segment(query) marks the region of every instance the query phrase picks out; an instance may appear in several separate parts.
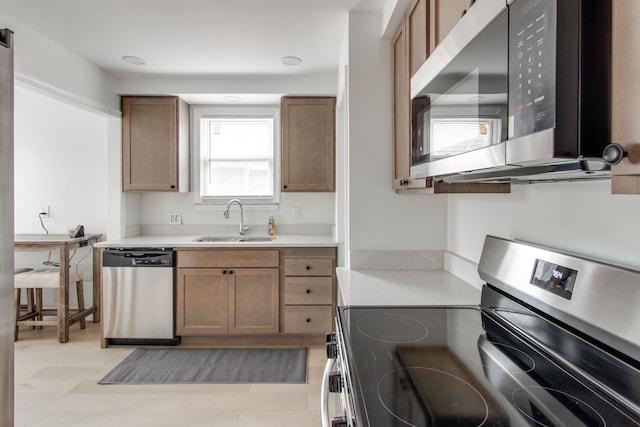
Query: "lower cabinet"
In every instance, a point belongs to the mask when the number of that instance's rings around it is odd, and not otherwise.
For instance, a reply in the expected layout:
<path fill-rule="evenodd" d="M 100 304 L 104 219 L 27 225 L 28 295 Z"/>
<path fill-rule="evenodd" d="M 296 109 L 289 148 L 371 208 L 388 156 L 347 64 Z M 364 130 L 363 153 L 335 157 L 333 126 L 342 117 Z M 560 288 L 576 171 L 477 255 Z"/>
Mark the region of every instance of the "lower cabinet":
<path fill-rule="evenodd" d="M 278 250 L 260 251 L 222 251 L 209 250 L 205 251 L 179 251 L 176 294 L 176 335 L 261 334 L 279 333 L 279 273 L 278 264 L 279 254 Z M 227 267 L 219 267 L 219 263 L 226 263 Z"/>
<path fill-rule="evenodd" d="M 335 314 L 335 295 L 336 289 L 335 282 L 336 252 L 334 248 L 291 248 L 283 250 L 284 282 L 283 288 L 284 298 L 284 332 L 288 334 L 324 334 L 334 329 L 333 322 Z"/>
<path fill-rule="evenodd" d="M 264 334 L 319 335 L 333 330 L 336 305 L 336 281 L 335 276 L 336 248 L 296 248 L 244 249 L 185 249 L 177 251 L 176 302 L 176 334 L 181 336 L 260 335 Z"/>

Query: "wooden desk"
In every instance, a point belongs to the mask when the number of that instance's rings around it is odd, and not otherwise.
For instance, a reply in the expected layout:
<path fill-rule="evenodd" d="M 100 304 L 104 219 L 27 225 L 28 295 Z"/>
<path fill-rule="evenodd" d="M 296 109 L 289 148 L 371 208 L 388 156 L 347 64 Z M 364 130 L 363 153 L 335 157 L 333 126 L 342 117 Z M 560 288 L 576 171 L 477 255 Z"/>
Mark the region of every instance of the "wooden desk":
<path fill-rule="evenodd" d="M 14 239 L 14 250 L 23 252 L 44 251 L 59 251 L 60 275 L 60 285 L 58 289 L 57 307 L 58 311 L 58 320 L 59 342 L 64 343 L 69 340 L 69 265 L 69 255 L 70 251 L 89 245 L 93 245 L 101 240 L 103 234 L 90 234 L 83 237 L 73 238 L 60 234 L 15 234 Z M 93 301 L 91 306 L 85 309 L 82 313 L 93 314 L 93 322 L 97 324 L 100 320 L 101 297 L 100 292 L 100 260 L 98 251 L 93 250 Z"/>

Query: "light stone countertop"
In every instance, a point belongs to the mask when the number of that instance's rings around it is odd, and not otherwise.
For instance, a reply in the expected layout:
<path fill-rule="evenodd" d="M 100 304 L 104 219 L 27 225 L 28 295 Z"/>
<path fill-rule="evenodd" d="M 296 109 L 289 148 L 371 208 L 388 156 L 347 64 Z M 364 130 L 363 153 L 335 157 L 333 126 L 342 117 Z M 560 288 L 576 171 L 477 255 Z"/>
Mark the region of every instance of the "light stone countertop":
<path fill-rule="evenodd" d="M 427 270 L 351 270 L 343 268 L 336 268 L 340 298 L 339 304 L 346 306 L 375 305 L 389 306 L 394 305 L 430 306 L 455 305 L 479 305 L 481 290 L 443 269 Z"/>
<path fill-rule="evenodd" d="M 96 247 L 109 248 L 156 248 L 160 247 L 173 248 L 206 248 L 210 247 L 214 248 L 245 247 L 261 248 L 270 247 L 336 247 L 337 243 L 332 235 L 276 235 L 272 241 L 242 242 L 194 242 L 194 239 L 204 236 L 202 235 L 143 235 L 141 236 L 119 239 L 106 240 L 95 245 Z M 245 237 L 256 237 L 255 235 L 249 235 Z M 234 235 L 233 237 L 243 237 Z M 258 237 L 268 237 L 266 235 Z"/>

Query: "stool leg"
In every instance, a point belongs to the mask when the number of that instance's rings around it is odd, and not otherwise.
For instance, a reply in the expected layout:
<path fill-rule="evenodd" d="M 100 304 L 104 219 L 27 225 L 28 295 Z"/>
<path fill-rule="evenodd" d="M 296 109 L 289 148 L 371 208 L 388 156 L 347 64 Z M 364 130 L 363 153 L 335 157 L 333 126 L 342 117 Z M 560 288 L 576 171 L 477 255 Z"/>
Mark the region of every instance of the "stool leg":
<path fill-rule="evenodd" d="M 34 313 L 36 306 L 35 296 L 34 289 L 32 288 L 25 288 L 25 290 L 27 301 L 27 313 Z M 36 329 L 36 327 L 31 325 L 31 329 Z"/>
<path fill-rule="evenodd" d="M 76 286 L 78 303 L 78 311 L 80 312 L 84 311 L 85 308 L 84 303 L 84 295 L 83 280 L 80 280 L 76 282 Z M 79 321 L 81 330 L 86 328 L 86 322 L 85 317 L 81 317 Z"/>
<path fill-rule="evenodd" d="M 15 324 L 14 341 L 18 341 L 19 329 L 18 323 L 20 315 L 20 296 L 21 292 L 20 288 L 15 288 L 14 290 L 14 294 L 15 316 Z"/>
<path fill-rule="evenodd" d="M 34 311 L 37 313 L 35 317 L 36 320 L 42 321 L 43 319 L 43 313 L 42 315 L 43 307 L 43 289 L 41 288 L 35 288 L 35 301 L 36 299 L 35 307 Z M 36 329 L 41 329 L 44 327 L 40 326 L 36 326 Z"/>

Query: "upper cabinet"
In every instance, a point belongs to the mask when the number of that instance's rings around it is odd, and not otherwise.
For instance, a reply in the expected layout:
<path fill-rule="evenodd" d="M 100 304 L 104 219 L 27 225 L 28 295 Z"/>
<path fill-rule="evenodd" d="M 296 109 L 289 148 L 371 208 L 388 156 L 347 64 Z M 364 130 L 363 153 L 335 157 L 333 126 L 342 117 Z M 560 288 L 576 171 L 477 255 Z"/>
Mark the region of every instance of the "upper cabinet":
<path fill-rule="evenodd" d="M 430 9 L 429 0 L 414 0 L 411 4 L 406 14 L 405 24 L 408 38 L 406 39 L 409 70 L 409 76 L 413 76 L 415 73 L 426 60 L 429 55 L 431 50 L 430 19 Z"/>
<path fill-rule="evenodd" d="M 189 114 L 188 105 L 177 97 L 171 96 L 150 97 L 146 96 L 123 96 L 122 101 L 123 191 L 151 191 L 182 192 L 189 191 L 188 147 L 189 141 Z"/>
<path fill-rule="evenodd" d="M 434 41 L 432 50 L 444 39 L 475 1 L 476 0 L 430 0 L 431 13 L 432 19 L 431 21 L 432 27 L 431 35 L 432 33 Z"/>
<path fill-rule="evenodd" d="M 285 192 L 335 192 L 335 117 L 336 97 L 291 97 L 287 96 L 282 98 L 281 106 L 282 144 L 282 161 L 281 190 Z"/>
<path fill-rule="evenodd" d="M 430 13 L 429 0 L 414 0 L 408 9 L 394 36 L 392 44 L 393 64 L 393 119 L 394 173 L 393 185 L 395 190 L 422 189 L 426 188 L 426 179 L 410 179 L 411 148 L 410 78 L 426 60 L 430 51 L 430 32 L 429 17 Z"/>
<path fill-rule="evenodd" d="M 612 167 L 612 181 L 611 188 L 613 194 L 640 194 L 640 123 L 637 119 L 637 113 L 640 108 L 640 100 L 637 95 L 640 90 L 640 51 L 638 47 L 640 43 L 640 33 L 637 29 L 637 17 L 640 12 L 640 3 L 636 0 L 615 0 L 613 4 L 613 17 L 612 22 L 613 38 L 612 43 L 613 47 L 612 58 L 612 141 L 619 143 L 627 154 L 620 162 Z"/>

